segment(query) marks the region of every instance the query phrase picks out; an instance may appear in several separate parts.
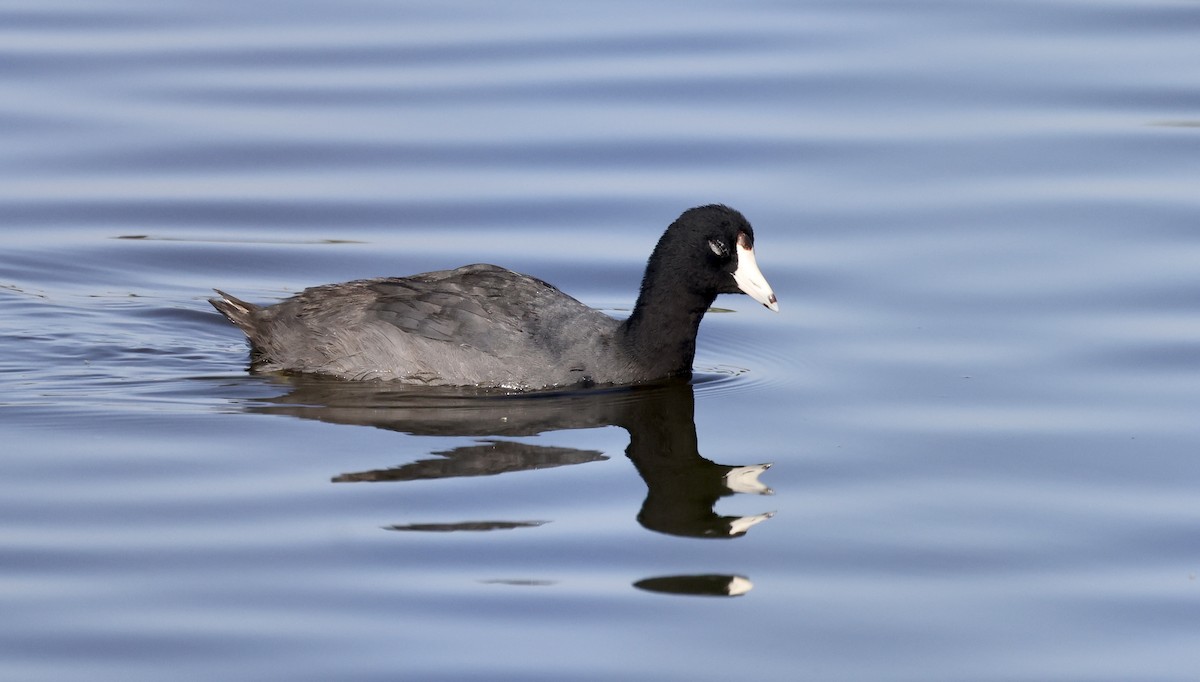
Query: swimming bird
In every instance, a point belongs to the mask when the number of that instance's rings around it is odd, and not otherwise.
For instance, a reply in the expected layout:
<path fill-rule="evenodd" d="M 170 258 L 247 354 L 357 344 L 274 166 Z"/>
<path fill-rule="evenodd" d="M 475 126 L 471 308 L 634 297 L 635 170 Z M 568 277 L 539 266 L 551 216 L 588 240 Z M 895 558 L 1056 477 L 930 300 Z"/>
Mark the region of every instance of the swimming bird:
<path fill-rule="evenodd" d="M 412 384 L 533 390 L 580 385 L 630 384 L 691 375 L 699 323 L 719 293 L 745 293 L 777 313 L 778 301 L 756 264 L 753 228 L 741 213 L 721 204 L 688 209 L 666 229 L 650 256 L 633 312 L 622 321 L 583 304 L 547 282 L 494 265 L 479 264 L 403 277 L 374 278 L 313 287 L 273 305 L 259 307 L 218 290 L 210 303 L 249 338 L 253 371 L 316 374 L 351 380 L 391 380 Z"/>

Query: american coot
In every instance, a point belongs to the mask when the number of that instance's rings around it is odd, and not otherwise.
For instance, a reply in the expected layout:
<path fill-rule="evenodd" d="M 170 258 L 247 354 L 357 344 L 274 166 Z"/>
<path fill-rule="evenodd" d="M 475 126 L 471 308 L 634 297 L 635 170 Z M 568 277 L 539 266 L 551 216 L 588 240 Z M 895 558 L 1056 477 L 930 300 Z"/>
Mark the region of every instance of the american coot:
<path fill-rule="evenodd" d="M 493 387 L 527 390 L 576 385 L 635 383 L 690 374 L 699 322 L 718 294 L 744 292 L 774 311 L 778 311 L 777 299 L 756 265 L 752 225 L 738 212 L 720 204 L 687 209 L 663 234 L 650 257 L 632 315 L 622 322 L 587 306 L 542 280 L 492 265 L 480 264 L 404 277 L 370 279 L 313 287 L 272 306 L 257 306 L 221 292 L 209 302 L 249 337 L 254 370 L 312 373 L 354 380 L 383 379 L 424 385 Z"/>

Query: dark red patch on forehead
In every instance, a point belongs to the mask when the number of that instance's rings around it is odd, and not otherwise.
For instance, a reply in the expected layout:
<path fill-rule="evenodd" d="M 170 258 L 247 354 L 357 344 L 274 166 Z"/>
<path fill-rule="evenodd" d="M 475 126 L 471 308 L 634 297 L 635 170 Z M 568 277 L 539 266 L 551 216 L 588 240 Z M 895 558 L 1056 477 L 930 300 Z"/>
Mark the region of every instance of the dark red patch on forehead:
<path fill-rule="evenodd" d="M 753 248 L 753 236 L 745 231 L 739 229 L 737 237 L 737 242 L 740 247 L 748 250 Z"/>

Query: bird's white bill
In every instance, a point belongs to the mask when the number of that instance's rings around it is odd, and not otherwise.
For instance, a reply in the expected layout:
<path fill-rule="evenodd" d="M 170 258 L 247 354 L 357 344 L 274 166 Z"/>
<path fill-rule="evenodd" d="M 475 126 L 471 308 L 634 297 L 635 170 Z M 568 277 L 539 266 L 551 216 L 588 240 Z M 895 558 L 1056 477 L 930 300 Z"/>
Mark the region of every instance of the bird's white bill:
<path fill-rule="evenodd" d="M 755 255 L 752 247 L 748 248 L 744 245 L 744 239 L 739 239 L 737 244 L 738 266 L 733 275 L 734 279 L 740 290 L 773 311 L 778 312 L 779 308 L 775 295 L 759 269 L 757 265 Z"/>

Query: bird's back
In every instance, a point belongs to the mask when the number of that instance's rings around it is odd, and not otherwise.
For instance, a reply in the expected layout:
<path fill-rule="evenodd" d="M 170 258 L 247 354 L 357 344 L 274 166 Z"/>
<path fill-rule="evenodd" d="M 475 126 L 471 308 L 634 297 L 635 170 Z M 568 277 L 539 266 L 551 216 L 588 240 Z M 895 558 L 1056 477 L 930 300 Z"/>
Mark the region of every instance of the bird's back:
<path fill-rule="evenodd" d="M 479 385 L 527 388 L 614 381 L 609 375 L 625 364 L 612 341 L 619 322 L 588 307 L 544 281 L 492 265 L 479 264 L 407 277 L 370 279 L 311 288 L 275 305 L 260 308 L 224 294 L 212 304 L 247 334 L 254 349 L 254 366 L 258 370 L 308 372 L 355 379 L 379 378 L 434 385 Z"/>

